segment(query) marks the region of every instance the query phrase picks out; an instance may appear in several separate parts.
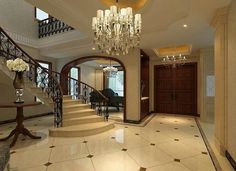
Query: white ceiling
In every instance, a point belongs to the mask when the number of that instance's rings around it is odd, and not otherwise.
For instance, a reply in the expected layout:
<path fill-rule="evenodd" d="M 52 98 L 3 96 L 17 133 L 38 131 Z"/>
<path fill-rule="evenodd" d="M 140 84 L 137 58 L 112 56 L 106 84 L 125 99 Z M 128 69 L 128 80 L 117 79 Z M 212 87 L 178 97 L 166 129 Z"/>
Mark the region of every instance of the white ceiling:
<path fill-rule="evenodd" d="M 211 20 L 216 10 L 229 4 L 232 0 L 149 0 L 142 10 L 135 11 L 142 14 L 143 28 L 142 32 L 141 47 L 151 56 L 155 55 L 151 49 L 156 48 L 170 46 L 175 46 L 181 44 L 192 44 L 194 50 L 206 47 L 213 46 L 214 32 L 210 25 Z M 109 8 L 102 5 L 99 0 L 39 0 L 24 0 L 42 9 L 57 18 L 62 20 L 81 32 L 83 38 L 64 43 L 63 44 L 44 47 L 40 49 L 43 55 L 59 58 L 93 54 L 98 52 L 92 50 L 93 45 L 92 41 L 91 18 L 96 15 L 96 10 Z M 183 24 L 188 24 L 188 28 L 183 28 Z"/>

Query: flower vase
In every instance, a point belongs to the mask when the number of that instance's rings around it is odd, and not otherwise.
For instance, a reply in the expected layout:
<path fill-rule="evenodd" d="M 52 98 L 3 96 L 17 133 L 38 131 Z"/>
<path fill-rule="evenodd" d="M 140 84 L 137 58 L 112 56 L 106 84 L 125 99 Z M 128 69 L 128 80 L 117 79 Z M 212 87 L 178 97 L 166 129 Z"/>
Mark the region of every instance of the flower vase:
<path fill-rule="evenodd" d="M 16 98 L 15 103 L 24 103 L 24 100 L 22 99 L 24 88 L 24 80 L 23 76 L 24 72 L 15 72 L 15 77 L 13 83 L 13 85 L 15 89 Z"/>

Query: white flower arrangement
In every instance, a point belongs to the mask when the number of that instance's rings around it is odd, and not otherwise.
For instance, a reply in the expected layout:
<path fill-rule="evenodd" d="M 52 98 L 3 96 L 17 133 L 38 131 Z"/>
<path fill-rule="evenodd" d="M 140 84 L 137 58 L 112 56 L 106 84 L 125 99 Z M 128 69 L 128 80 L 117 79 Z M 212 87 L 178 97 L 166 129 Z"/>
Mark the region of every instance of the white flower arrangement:
<path fill-rule="evenodd" d="M 7 60 L 7 66 L 9 69 L 9 70 L 17 72 L 29 71 L 29 65 L 23 60 L 19 58 L 14 59 L 16 60 Z"/>

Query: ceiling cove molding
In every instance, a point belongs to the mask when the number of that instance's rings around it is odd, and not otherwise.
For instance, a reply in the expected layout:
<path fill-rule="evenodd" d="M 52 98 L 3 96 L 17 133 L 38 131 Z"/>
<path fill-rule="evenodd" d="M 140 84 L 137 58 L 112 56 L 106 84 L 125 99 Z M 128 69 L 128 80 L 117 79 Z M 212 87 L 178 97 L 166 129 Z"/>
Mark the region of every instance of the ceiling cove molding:
<path fill-rule="evenodd" d="M 19 34 L 14 32 L 10 32 L 10 31 L 4 29 L 7 33 L 16 43 L 27 46 L 35 48 L 38 48 L 38 43 L 36 39 L 35 40 L 25 36 Z"/>
<path fill-rule="evenodd" d="M 4 29 L 7 33 L 16 43 L 31 47 L 36 48 L 42 48 L 46 47 L 53 46 L 66 43 L 73 41 L 84 40 L 88 38 L 88 37 L 84 35 L 80 32 L 75 30 L 64 33 L 60 33 L 60 34 L 44 38 L 39 39 L 37 38 L 30 38 L 26 36 L 13 32 L 10 31 L 6 29 Z"/>

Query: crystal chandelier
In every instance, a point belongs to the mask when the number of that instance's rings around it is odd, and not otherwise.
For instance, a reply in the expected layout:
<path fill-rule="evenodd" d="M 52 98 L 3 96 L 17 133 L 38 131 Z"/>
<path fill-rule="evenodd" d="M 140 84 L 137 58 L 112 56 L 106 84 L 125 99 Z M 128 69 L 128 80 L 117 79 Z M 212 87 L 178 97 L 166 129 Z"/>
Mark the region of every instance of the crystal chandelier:
<path fill-rule="evenodd" d="M 94 32 L 94 43 L 97 45 L 98 49 L 110 55 L 124 55 L 128 54 L 129 49 L 135 47 L 139 46 L 140 41 L 141 25 L 141 14 L 135 14 L 133 18 L 133 11 L 131 7 L 123 8 L 120 9 L 116 6 L 111 6 L 109 11 L 109 9 L 108 9 L 104 11 L 102 10 L 98 10 L 97 13 L 97 17 L 93 17 L 92 20 L 92 29 Z M 118 4 L 118 0 L 116 0 L 117 5 Z"/>
<path fill-rule="evenodd" d="M 111 60 L 110 62 L 110 66 L 108 66 L 104 68 L 103 67 L 103 71 L 108 78 L 115 78 L 117 75 L 118 69 L 112 66 L 111 65 Z"/>
<path fill-rule="evenodd" d="M 163 57 L 162 59 L 162 63 L 167 64 L 165 65 L 169 65 L 169 64 L 173 66 L 174 68 L 178 65 L 182 65 L 186 63 L 187 59 L 186 56 L 182 56 L 181 53 L 179 56 L 175 56 L 175 55 L 168 57 L 170 56 Z"/>

